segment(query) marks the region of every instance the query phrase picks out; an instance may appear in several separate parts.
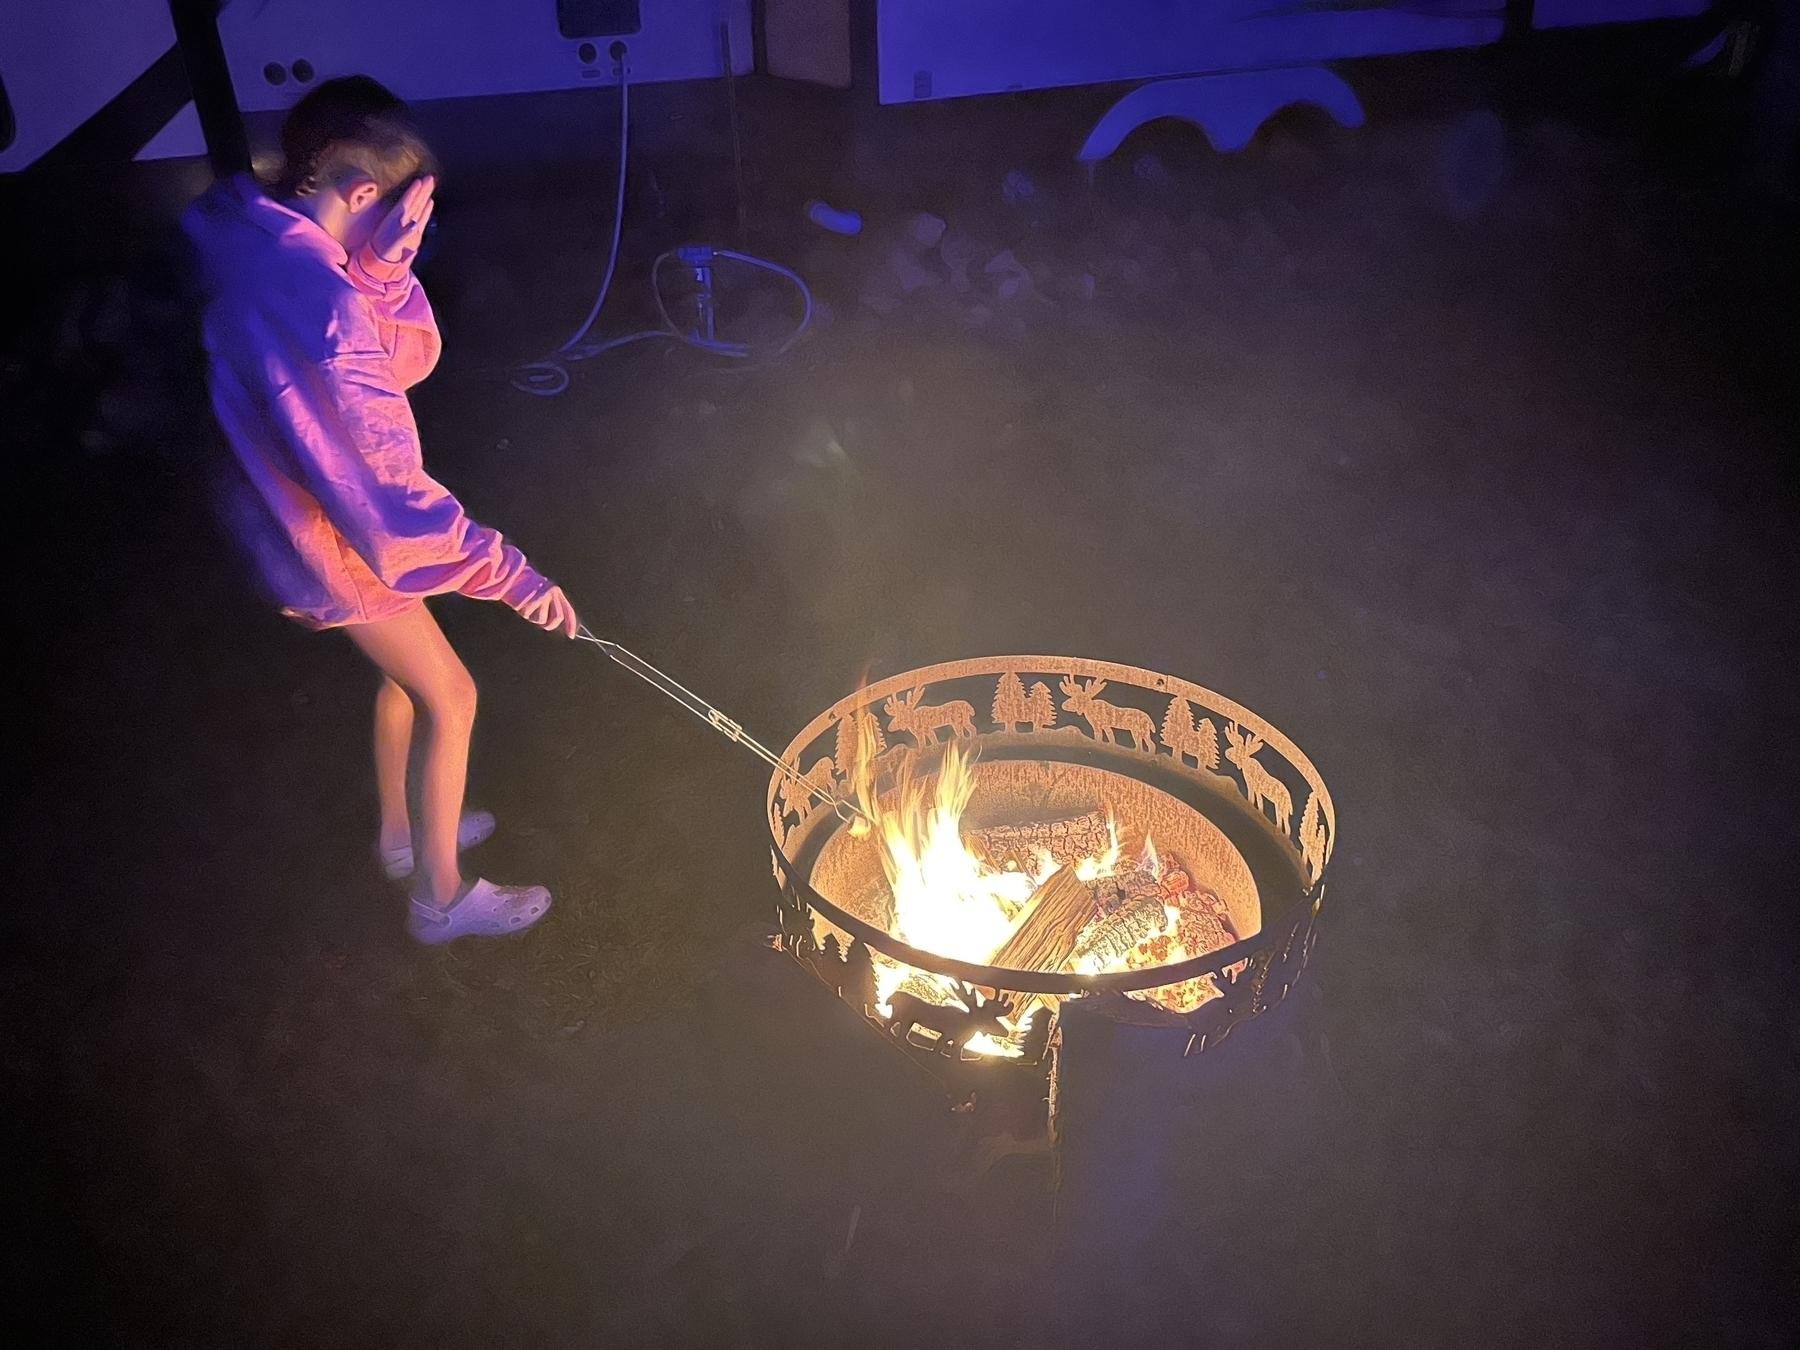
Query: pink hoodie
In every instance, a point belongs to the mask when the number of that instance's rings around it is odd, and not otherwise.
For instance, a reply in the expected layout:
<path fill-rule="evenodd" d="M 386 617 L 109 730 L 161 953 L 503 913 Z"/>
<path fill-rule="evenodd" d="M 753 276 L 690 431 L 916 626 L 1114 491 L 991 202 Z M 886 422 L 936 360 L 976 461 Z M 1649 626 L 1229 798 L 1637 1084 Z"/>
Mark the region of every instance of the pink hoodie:
<path fill-rule="evenodd" d="M 404 390 L 431 373 L 441 344 L 429 302 L 407 265 L 384 263 L 366 248 L 353 260 L 316 222 L 268 198 L 246 174 L 209 189 L 183 216 L 183 227 L 201 252 L 206 298 L 204 326 L 214 412 L 248 481 L 230 507 L 233 523 L 285 613 L 310 627 L 324 628 L 391 618 L 417 605 L 421 596 L 453 591 L 522 608 L 551 587 L 500 534 L 470 520 L 454 497 L 423 470 L 418 431 Z"/>

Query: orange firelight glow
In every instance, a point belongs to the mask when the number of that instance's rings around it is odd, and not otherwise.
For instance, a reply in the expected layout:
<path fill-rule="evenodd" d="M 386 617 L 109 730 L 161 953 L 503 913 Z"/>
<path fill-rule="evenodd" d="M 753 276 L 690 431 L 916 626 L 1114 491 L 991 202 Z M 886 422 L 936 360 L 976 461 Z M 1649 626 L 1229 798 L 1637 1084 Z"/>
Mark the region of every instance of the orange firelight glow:
<path fill-rule="evenodd" d="M 859 819 L 852 826 L 859 838 L 874 834 L 892 900 L 891 932 L 909 944 L 937 954 L 981 964 L 989 964 L 1027 918 L 1031 896 L 1062 866 L 1044 849 L 1026 866 L 995 867 L 972 846 L 962 830 L 962 818 L 977 785 L 977 766 L 955 743 L 945 747 L 936 774 L 918 776 L 911 755 L 901 755 L 891 793 L 878 795 L 875 784 L 879 739 L 871 718 L 857 718 L 857 754 L 850 786 L 870 825 Z M 1216 922 L 1198 923 L 1185 902 L 1196 899 L 1185 871 L 1164 861 L 1147 835 L 1139 856 L 1123 869 L 1119 824 L 1108 810 L 1106 848 L 1071 863 L 1076 877 L 1090 886 L 1129 874 L 1138 888 L 1162 899 L 1162 915 L 1150 914 L 1144 935 L 1126 949 L 1071 955 L 1060 968 L 1085 973 L 1141 968 L 1186 959 L 1232 939 Z M 903 965 L 877 952 L 871 954 L 879 1012 L 889 1015 L 893 993 L 902 988 L 926 1002 L 958 1007 L 964 1000 L 954 980 Z M 1005 1038 L 978 1033 L 962 1047 L 973 1055 L 1018 1056 L 1026 1007 L 1001 1020 Z M 1210 978 L 1146 992 L 1143 997 L 1173 1011 L 1189 1011 L 1218 994 Z M 1097 909 L 1083 936 L 1104 922 Z"/>

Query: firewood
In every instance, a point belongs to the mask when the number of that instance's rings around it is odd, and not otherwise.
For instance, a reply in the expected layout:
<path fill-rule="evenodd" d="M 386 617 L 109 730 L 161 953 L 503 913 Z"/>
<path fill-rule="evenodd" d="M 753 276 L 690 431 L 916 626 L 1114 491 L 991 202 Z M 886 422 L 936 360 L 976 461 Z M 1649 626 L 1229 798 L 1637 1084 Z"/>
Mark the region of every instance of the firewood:
<path fill-rule="evenodd" d="M 1105 853 L 1111 842 L 1107 816 L 1099 810 L 1079 817 L 1056 821 L 994 826 L 969 832 L 964 841 L 992 866 L 1004 870 L 1036 870 L 1043 855 L 1047 855 L 1065 869 L 1084 858 L 1098 857 Z"/>
<path fill-rule="evenodd" d="M 1072 962 L 1092 957 L 1103 971 L 1122 959 L 1136 946 L 1164 932 L 1168 926 L 1166 904 L 1156 892 L 1147 892 L 1133 899 L 1098 923 L 1073 953 Z"/>
<path fill-rule="evenodd" d="M 1061 867 L 1045 880 L 1026 903 L 1024 919 L 992 959 L 991 964 L 1005 968 L 1048 971 L 1058 969 L 1071 953 L 1077 938 L 1094 914 L 1094 897 L 1087 884 L 1078 879 L 1071 867 Z"/>

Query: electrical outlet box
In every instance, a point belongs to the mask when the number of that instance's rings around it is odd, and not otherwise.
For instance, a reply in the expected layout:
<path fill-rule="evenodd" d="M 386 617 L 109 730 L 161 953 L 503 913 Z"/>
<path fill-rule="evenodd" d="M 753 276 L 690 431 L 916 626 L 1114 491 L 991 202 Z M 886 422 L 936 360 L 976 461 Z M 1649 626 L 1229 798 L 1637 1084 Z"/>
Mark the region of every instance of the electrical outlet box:
<path fill-rule="evenodd" d="M 557 24 L 561 36 L 570 39 L 635 35 L 642 30 L 640 0 L 556 0 Z"/>

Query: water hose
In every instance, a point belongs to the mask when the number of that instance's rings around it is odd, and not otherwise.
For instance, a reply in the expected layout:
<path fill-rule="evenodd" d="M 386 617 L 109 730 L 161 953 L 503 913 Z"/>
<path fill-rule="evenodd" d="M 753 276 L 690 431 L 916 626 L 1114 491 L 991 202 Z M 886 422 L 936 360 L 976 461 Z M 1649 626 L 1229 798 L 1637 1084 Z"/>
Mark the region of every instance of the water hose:
<path fill-rule="evenodd" d="M 607 299 L 615 275 L 621 241 L 629 144 L 629 83 L 622 63 L 619 68 L 619 141 L 615 209 L 606 266 L 596 296 L 581 326 L 549 356 L 514 367 L 511 384 L 523 393 L 552 398 L 570 387 L 569 365 L 647 339 L 673 338 L 710 353 L 742 360 L 753 355 L 747 344 L 719 341 L 714 334 L 683 331 L 668 314 L 658 282 L 663 265 L 673 257 L 687 262 L 689 253 L 704 254 L 703 261 L 708 267 L 714 259 L 724 259 L 772 273 L 793 283 L 802 299 L 803 313 L 796 327 L 780 345 L 767 354 L 770 359 L 787 351 L 809 327 L 813 314 L 813 298 L 804 280 L 788 267 L 736 251 L 703 246 L 667 251 L 657 257 L 651 266 L 651 282 L 657 309 L 664 326 L 593 342 L 586 341 Z"/>

